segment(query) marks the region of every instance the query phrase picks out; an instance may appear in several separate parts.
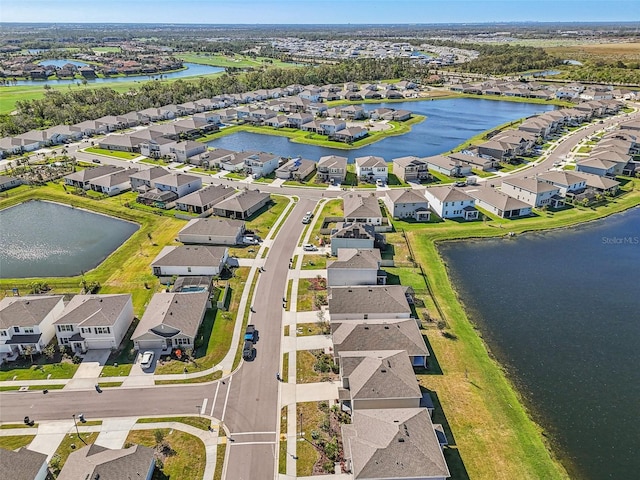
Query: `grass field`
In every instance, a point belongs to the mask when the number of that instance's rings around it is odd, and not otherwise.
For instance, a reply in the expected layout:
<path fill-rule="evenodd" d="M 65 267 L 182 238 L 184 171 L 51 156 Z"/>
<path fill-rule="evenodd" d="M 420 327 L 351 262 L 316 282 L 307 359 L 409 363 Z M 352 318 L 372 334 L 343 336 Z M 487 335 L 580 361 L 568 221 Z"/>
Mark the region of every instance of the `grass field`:
<path fill-rule="evenodd" d="M 570 58 L 580 60 L 602 58 L 608 61 L 615 60 L 640 60 L 640 42 L 617 42 L 615 43 L 588 43 L 568 45 L 559 45 L 545 46 L 544 48 L 547 53 L 565 58 Z"/>
<path fill-rule="evenodd" d="M 118 151 L 103 149 L 96 147 L 91 147 L 84 150 L 87 153 L 93 153 L 97 154 L 121 159 L 130 160 L 139 156 L 139 154 L 130 152 Z"/>
<path fill-rule="evenodd" d="M 19 448 L 28 446 L 32 442 L 36 435 L 17 435 L 15 436 L 0 436 L 0 447 L 9 450 L 15 450 Z"/>
<path fill-rule="evenodd" d="M 142 424 L 146 423 L 167 422 L 176 422 L 186 424 L 202 430 L 208 431 L 211 425 L 211 421 L 205 417 L 195 417 L 187 416 L 185 417 L 173 417 L 151 418 L 142 418 L 138 419 L 136 423 Z"/>
<path fill-rule="evenodd" d="M 499 236 L 511 230 L 519 234 L 527 231 L 564 227 L 596 219 L 640 204 L 640 180 L 633 180 L 624 185 L 627 193 L 596 209 L 586 208 L 571 208 L 556 212 L 539 212 L 535 217 L 517 220 L 504 220 L 490 215 L 488 222 L 459 223 L 447 221 L 443 223 L 419 225 L 395 221 L 396 228 L 404 228 L 418 260 L 423 267 L 429 281 L 435 300 L 443 312 L 452 340 L 434 330 L 428 337 L 435 359 L 439 359 L 443 375 L 419 375 L 420 384 L 436 393 L 453 436 L 450 440 L 461 457 L 461 462 L 455 467 L 470 478 L 566 479 L 569 475 L 551 452 L 551 447 L 543 436 L 541 430 L 529 417 L 520 397 L 500 367 L 490 356 L 485 345 L 470 322 L 458 300 L 436 246 L 437 242 L 451 239 Z"/>
<path fill-rule="evenodd" d="M 35 380 L 60 379 L 72 378 L 79 365 L 71 363 L 60 363 L 35 365 L 31 367 L 23 368 L 13 368 L 11 363 L 4 363 L 0 369 L 0 381 L 13 380 Z"/>

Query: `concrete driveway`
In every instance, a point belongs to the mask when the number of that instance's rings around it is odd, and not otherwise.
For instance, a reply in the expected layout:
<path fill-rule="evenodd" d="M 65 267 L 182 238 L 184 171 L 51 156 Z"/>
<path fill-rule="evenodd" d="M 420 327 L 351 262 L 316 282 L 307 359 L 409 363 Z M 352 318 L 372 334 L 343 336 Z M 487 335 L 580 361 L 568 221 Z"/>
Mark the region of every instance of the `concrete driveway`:
<path fill-rule="evenodd" d="M 111 352 L 109 349 L 98 349 L 88 351 L 84 356 L 83 360 L 72 379 L 64 387 L 65 390 L 79 390 L 92 389 L 98 382 L 102 370 Z"/>

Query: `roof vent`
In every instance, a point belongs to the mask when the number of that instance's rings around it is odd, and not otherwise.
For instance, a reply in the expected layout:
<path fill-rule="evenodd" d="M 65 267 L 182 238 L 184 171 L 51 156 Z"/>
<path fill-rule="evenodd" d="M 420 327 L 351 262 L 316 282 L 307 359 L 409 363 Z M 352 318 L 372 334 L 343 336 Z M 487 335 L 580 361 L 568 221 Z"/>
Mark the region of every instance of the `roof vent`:
<path fill-rule="evenodd" d="M 383 368 L 383 369 L 380 370 L 382 374 L 383 373 L 387 373 L 387 370 Z"/>
<path fill-rule="evenodd" d="M 405 439 L 403 437 L 399 437 L 401 438 L 398 438 L 398 442 L 403 443 L 405 442 Z"/>
<path fill-rule="evenodd" d="M 369 326 L 367 325 L 365 325 L 364 328 L 365 330 L 369 330 Z"/>
<path fill-rule="evenodd" d="M 104 300 L 101 298 L 100 297 L 99 302 L 102 302 Z"/>
<path fill-rule="evenodd" d="M 388 330 L 390 328 L 388 327 L 390 326 L 386 325 L 385 324 L 384 329 Z"/>
<path fill-rule="evenodd" d="M 169 315 L 173 315 L 173 312 L 169 312 Z"/>

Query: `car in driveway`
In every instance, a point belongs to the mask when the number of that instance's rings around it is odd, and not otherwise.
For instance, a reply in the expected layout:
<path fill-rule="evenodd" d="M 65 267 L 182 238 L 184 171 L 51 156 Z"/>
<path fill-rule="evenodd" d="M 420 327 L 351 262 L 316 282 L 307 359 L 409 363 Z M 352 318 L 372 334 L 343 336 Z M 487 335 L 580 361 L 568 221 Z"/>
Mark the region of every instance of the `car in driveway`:
<path fill-rule="evenodd" d="M 143 369 L 147 369 L 150 368 L 153 362 L 154 356 L 154 352 L 150 351 L 146 351 L 142 354 L 140 364 Z"/>

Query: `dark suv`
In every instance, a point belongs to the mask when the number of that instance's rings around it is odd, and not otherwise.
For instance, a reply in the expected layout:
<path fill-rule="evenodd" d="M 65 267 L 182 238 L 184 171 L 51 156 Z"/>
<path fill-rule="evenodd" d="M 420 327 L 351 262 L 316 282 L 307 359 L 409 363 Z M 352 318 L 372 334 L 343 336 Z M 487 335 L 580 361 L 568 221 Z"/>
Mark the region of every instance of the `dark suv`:
<path fill-rule="evenodd" d="M 243 350 L 243 359 L 249 361 L 250 361 L 254 360 L 256 355 L 256 351 L 253 345 L 253 342 L 249 341 L 245 341 L 244 343 Z"/>

